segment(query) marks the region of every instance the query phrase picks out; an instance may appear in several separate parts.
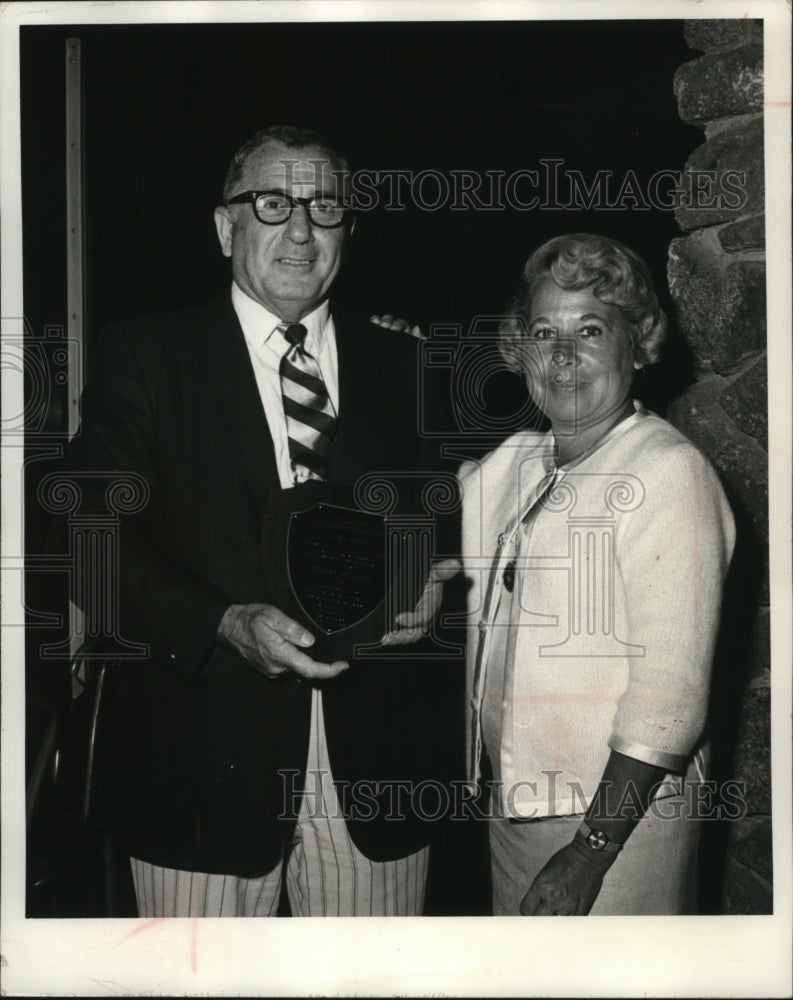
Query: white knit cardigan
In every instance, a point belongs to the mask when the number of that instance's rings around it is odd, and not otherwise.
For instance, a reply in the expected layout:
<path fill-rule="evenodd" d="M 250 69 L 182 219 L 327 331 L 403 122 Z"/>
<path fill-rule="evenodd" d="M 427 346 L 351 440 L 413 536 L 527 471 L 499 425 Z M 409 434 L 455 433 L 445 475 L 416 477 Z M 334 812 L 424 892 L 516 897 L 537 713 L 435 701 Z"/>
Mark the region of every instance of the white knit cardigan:
<path fill-rule="evenodd" d="M 671 425 L 637 405 L 637 412 L 617 426 L 594 453 L 566 473 L 532 522 L 530 539 L 522 545 L 515 580 L 519 600 L 512 615 L 514 656 L 508 656 L 502 706 L 502 740 L 498 763 L 503 786 L 502 802 L 513 816 L 534 817 L 582 812 L 596 789 L 611 749 L 674 772 L 684 771 L 703 732 L 724 578 L 734 546 L 734 520 L 716 475 L 703 455 Z M 481 734 L 480 711 L 495 614 L 514 532 L 554 459 L 552 435 L 524 432 L 514 435 L 486 457 L 462 466 L 464 571 L 469 578 L 468 722 L 470 780 L 477 781 Z"/>

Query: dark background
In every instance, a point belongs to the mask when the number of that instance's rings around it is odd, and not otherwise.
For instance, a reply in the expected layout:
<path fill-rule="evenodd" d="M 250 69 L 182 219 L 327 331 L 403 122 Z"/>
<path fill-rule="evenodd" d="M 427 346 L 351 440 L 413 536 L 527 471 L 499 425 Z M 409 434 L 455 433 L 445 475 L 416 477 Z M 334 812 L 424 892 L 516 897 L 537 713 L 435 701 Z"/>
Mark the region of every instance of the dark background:
<path fill-rule="evenodd" d="M 334 136 L 357 168 L 384 170 L 515 170 L 538 167 L 540 159 L 558 158 L 590 180 L 598 170 L 613 170 L 617 181 L 632 169 L 643 182 L 659 169 L 680 169 L 702 133 L 680 121 L 672 91 L 673 71 L 689 57 L 679 21 L 603 22 L 517 22 L 60 27 L 22 29 L 23 184 L 26 314 L 34 326 L 65 321 L 64 197 L 64 40 L 79 37 L 83 55 L 89 340 L 109 320 L 209 299 L 229 284 L 228 263 L 219 253 L 212 216 L 231 155 L 256 128 L 275 123 L 306 124 Z M 377 209 L 360 217 L 346 272 L 336 294 L 360 312 L 390 311 L 423 323 L 468 322 L 473 315 L 501 311 L 529 250 L 562 231 L 593 231 L 620 238 L 644 256 L 663 289 L 668 242 L 678 231 L 670 211 L 452 211 L 446 207 L 432 213 L 410 205 L 405 212 Z"/>
<path fill-rule="evenodd" d="M 230 286 L 228 263 L 219 251 L 212 217 L 231 155 L 256 129 L 275 122 L 318 127 L 348 151 L 353 167 L 374 170 L 537 170 L 541 159 L 556 158 L 591 181 L 598 170 L 613 170 L 617 184 L 629 169 L 644 183 L 658 170 L 680 170 L 702 133 L 680 122 L 672 90 L 673 71 L 690 57 L 679 21 L 380 23 L 22 27 L 21 68 L 25 315 L 33 332 L 66 322 L 65 115 L 65 41 L 72 36 L 81 40 L 84 86 L 86 246 L 86 368 L 91 373 L 91 347 L 104 326 L 115 319 L 209 300 Z M 424 211 L 409 202 L 406 211 L 378 209 L 361 215 L 335 298 L 359 313 L 391 312 L 423 325 L 457 323 L 465 330 L 474 316 L 501 312 L 529 250 L 561 232 L 592 231 L 621 239 L 645 257 L 665 305 L 667 245 L 679 233 L 670 210 Z M 108 912 L 97 863 L 102 847 L 84 828 L 73 808 L 81 777 L 78 754 L 69 777 L 68 734 L 74 726 L 66 665 L 39 662 L 38 644 L 59 638 L 30 628 L 27 661 L 30 704 L 51 706 L 28 720 L 28 773 L 39 752 L 48 719 L 67 720 L 59 790 L 50 788 L 37 805 L 31 828 L 28 880 L 30 915 L 79 916 Z M 665 361 L 640 389 L 644 399 L 659 412 L 691 377 L 686 350 L 673 333 Z M 34 491 L 49 462 L 28 465 L 27 552 L 48 551 Z M 502 374 L 485 393 L 493 412 L 512 413 L 522 405 L 518 380 Z M 54 574 L 28 575 L 28 606 L 35 608 L 64 602 Z M 477 900 L 451 896 L 436 888 L 435 912 L 476 912 Z M 64 430 L 65 390 L 53 389 L 46 430 Z M 447 873 L 446 888 L 460 876 Z"/>

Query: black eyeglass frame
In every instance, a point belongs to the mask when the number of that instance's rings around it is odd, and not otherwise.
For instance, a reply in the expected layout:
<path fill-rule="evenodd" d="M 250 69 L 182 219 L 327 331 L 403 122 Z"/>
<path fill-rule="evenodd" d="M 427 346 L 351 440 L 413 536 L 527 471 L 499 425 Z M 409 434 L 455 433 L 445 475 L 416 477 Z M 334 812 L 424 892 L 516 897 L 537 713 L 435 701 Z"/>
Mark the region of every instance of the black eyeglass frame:
<path fill-rule="evenodd" d="M 300 205 L 305 207 L 309 218 L 312 224 L 320 228 L 327 229 L 337 228 L 343 225 L 352 211 L 351 206 L 344 206 L 342 218 L 337 222 L 330 224 L 318 222 L 312 215 L 310 206 L 312 202 L 320 200 L 321 196 L 315 195 L 309 198 L 293 196 L 283 191 L 249 190 L 238 194 L 228 199 L 227 205 L 243 204 L 250 203 L 255 216 L 260 223 L 271 226 L 284 225 L 291 217 L 296 206 Z M 270 195 L 286 199 L 290 206 L 288 214 L 284 219 L 277 222 L 268 221 L 262 218 L 257 211 L 256 204 L 257 199 L 264 195 Z"/>

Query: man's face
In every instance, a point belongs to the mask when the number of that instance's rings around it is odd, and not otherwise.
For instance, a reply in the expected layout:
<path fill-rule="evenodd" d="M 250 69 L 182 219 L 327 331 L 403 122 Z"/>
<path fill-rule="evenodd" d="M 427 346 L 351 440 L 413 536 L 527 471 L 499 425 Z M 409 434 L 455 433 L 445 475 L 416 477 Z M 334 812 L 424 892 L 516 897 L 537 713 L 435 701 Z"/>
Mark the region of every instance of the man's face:
<path fill-rule="evenodd" d="M 223 254 L 231 258 L 233 278 L 243 291 L 285 321 L 297 322 L 325 298 L 341 266 L 345 244 L 350 228 L 346 223 L 336 228 L 322 228 L 312 224 L 305 205 L 296 205 L 290 218 L 281 225 L 265 225 L 256 218 L 252 205 L 248 203 L 215 209 L 215 220 Z M 287 193 L 295 197 L 311 198 L 317 195 L 342 197 L 340 165 L 320 148 L 293 149 L 274 142 L 264 146 L 247 160 L 242 177 L 232 196 L 249 190 Z"/>

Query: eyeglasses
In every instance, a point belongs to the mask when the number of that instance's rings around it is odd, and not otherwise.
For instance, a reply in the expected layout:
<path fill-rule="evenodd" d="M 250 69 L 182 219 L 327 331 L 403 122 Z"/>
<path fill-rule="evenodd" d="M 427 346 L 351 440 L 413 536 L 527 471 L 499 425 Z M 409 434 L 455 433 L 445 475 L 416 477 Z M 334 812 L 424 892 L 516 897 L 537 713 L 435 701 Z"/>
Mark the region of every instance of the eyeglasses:
<path fill-rule="evenodd" d="M 291 216 L 296 205 L 305 206 L 312 224 L 322 228 L 334 228 L 342 224 L 346 214 L 349 210 L 349 206 L 328 197 L 315 195 L 311 198 L 294 197 L 282 192 L 246 191 L 228 199 L 228 205 L 250 203 L 257 218 L 261 223 L 268 225 L 279 225 L 285 223 Z"/>

